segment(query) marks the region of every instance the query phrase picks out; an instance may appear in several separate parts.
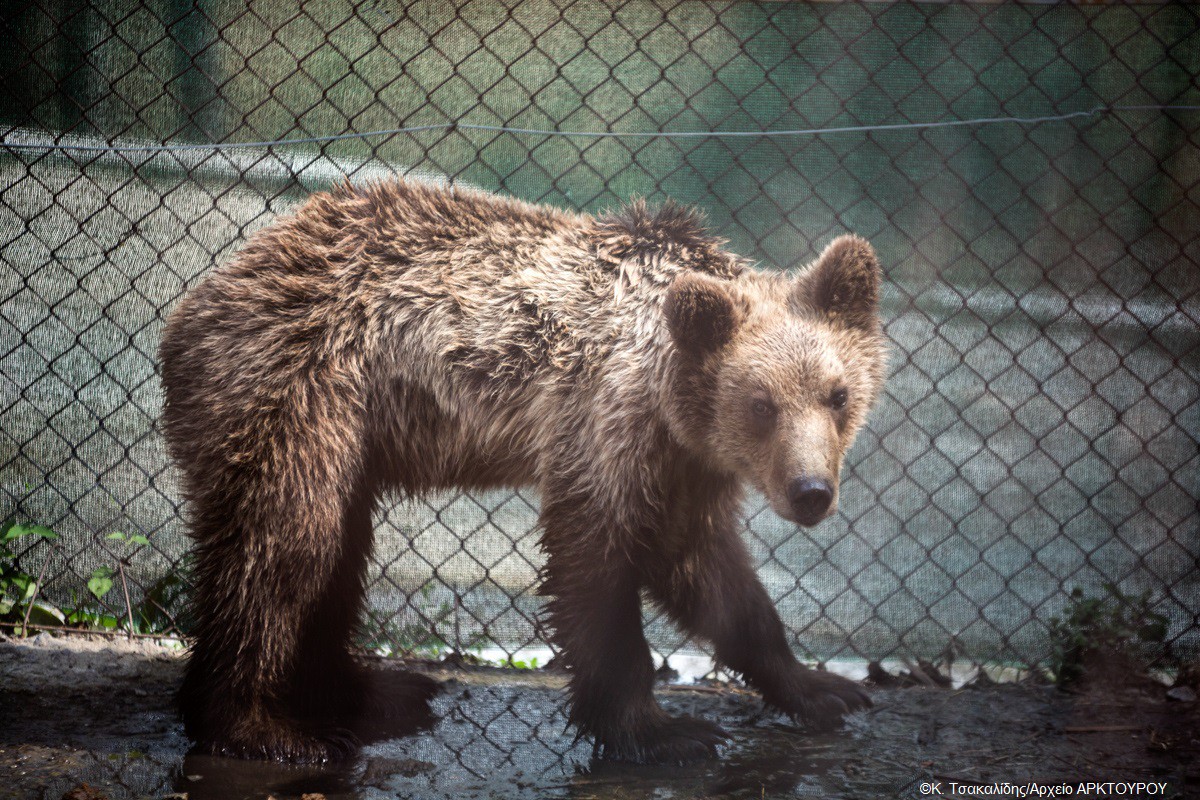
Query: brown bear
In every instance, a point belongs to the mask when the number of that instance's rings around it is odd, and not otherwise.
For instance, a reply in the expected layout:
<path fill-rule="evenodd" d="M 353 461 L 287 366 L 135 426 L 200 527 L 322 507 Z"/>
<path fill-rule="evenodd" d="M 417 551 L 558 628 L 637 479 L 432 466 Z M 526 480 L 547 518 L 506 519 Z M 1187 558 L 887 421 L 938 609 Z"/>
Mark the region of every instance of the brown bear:
<path fill-rule="evenodd" d="M 737 531 L 743 484 L 752 485 L 787 520 L 812 526 L 836 510 L 841 462 L 882 383 L 886 356 L 877 305 L 881 269 L 870 245 L 844 235 L 795 277 L 756 271 L 705 231 L 696 214 L 671 203 L 655 211 L 640 203 L 598 218 L 468 190 L 392 180 L 316 194 L 295 212 L 252 236 L 238 256 L 206 277 L 171 314 L 161 348 L 165 437 L 182 474 L 196 548 L 194 639 L 180 702 L 188 734 L 207 750 L 239 756 L 313 762 L 347 755 L 354 747 L 342 724 L 375 708 L 368 677 L 349 653 L 350 637 L 362 607 L 374 507 L 382 491 L 399 490 L 411 498 L 437 489 L 536 486 L 540 491 L 546 620 L 569 673 L 570 719 L 604 757 L 642 762 L 683 762 L 712 756 L 726 734 L 711 722 L 665 714 L 653 697 L 654 667 L 640 621 L 643 591 L 690 634 L 711 643 L 721 664 L 741 675 L 774 707 L 811 723 L 829 724 L 870 701 L 853 682 L 799 664 Z M 426 713 L 434 682 L 411 675 L 395 680 L 389 712 L 416 718 Z"/>

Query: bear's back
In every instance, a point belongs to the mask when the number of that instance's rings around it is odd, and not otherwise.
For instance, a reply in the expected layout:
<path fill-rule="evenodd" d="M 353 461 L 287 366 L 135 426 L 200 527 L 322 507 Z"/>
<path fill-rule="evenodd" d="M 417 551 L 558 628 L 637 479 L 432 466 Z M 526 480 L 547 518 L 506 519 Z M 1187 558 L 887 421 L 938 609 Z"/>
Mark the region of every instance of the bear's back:
<path fill-rule="evenodd" d="M 398 180 L 318 192 L 292 214 L 257 232 L 233 260 L 215 270 L 181 305 L 169 326 L 163 349 L 187 367 L 188 395 L 213 397 L 234 386 L 239 396 L 229 399 L 245 417 L 289 394 L 288 384 L 310 383 L 321 369 L 363 396 L 363 404 L 390 403 L 398 392 L 417 393 L 436 406 L 437 415 L 482 449 L 541 450 L 536 441 L 590 424 L 584 416 L 622 413 L 616 406 L 639 407 L 651 414 L 669 341 L 661 315 L 666 289 L 680 272 L 694 269 L 728 279 L 743 273 L 743 261 L 724 252 L 691 212 L 672 204 L 654 211 L 639 202 L 608 216 L 592 217 L 481 192 Z"/>

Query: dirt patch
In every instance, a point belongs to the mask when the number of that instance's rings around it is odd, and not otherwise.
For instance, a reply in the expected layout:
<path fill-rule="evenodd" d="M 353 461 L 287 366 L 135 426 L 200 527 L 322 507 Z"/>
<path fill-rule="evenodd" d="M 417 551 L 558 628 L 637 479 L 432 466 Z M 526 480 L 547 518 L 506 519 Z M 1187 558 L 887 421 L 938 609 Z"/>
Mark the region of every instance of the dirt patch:
<path fill-rule="evenodd" d="M 668 710 L 716 719 L 733 735 L 720 760 L 683 768 L 641 767 L 592 761 L 589 744 L 576 741 L 563 713 L 562 676 L 542 672 L 427 669 L 446 686 L 434 705 L 439 721 L 429 733 L 369 745 L 353 762 L 335 767 L 293 767 L 191 755 L 171 700 L 182 674 L 183 654 L 153 643 L 43 637 L 0 643 L 0 799 L 58 800 L 83 783 L 110 799 L 186 797 L 190 800 L 230 800 L 322 794 L 327 798 L 506 798 L 519 796 L 577 798 L 803 797 L 856 798 L 922 797 L 922 783 L 938 783 L 943 797 L 957 784 L 960 794 L 999 783 L 1070 784 L 1080 797 L 1079 783 L 1129 782 L 1166 785 L 1112 796 L 1185 797 L 1200 795 L 1200 720 L 1195 703 L 1169 700 L 1163 687 L 1092 688 L 1075 695 L 1046 686 L 1008 685 L 952 690 L 924 688 L 871 690 L 875 708 L 851 718 L 842 731 L 817 735 L 763 710 L 756 695 L 733 688 L 663 688 L 658 695 Z"/>

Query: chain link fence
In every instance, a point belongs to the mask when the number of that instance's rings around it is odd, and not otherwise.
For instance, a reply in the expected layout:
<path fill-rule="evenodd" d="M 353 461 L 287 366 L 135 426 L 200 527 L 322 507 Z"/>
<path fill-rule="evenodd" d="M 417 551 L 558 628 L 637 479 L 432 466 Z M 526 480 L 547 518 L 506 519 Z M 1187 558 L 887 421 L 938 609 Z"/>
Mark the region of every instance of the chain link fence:
<path fill-rule="evenodd" d="M 894 349 L 886 393 L 848 459 L 838 517 L 808 532 L 780 521 L 756 498 L 748 508 L 745 534 L 800 654 L 819 659 L 933 655 L 952 645 L 975 662 L 1044 662 L 1050 623 L 1077 585 L 1090 595 L 1141 596 L 1168 619 L 1166 643 L 1180 655 L 1196 653 L 1200 619 L 1200 10 L 1185 4 L 724 3 L 623 1 L 234 3 L 220 0 L 78 3 L 39 0 L 5 6 L 0 61 L 0 514 L 57 531 L 58 540 L 14 539 L 10 568 L 41 579 L 39 597 L 98 625 L 178 632 L 188 550 L 174 476 L 155 426 L 162 400 L 154 359 L 164 318 L 183 293 L 257 229 L 331 182 L 393 175 L 466 184 L 590 212 L 640 197 L 697 204 L 733 249 L 774 270 L 802 265 L 836 234 L 853 230 L 874 242 L 887 271 L 882 311 Z M 448 494 L 380 512 L 364 642 L 387 652 L 498 652 L 511 659 L 544 644 L 537 622 L 537 497 L 520 493 Z M 661 654 L 693 649 L 648 608 L 650 640 Z"/>

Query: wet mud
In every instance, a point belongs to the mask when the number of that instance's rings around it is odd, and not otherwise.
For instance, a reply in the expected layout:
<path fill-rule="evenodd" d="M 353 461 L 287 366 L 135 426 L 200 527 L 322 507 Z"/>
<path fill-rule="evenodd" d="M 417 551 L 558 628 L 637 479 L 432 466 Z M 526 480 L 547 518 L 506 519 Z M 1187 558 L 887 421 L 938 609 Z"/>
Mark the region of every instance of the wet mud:
<path fill-rule="evenodd" d="M 1068 694 L 1048 686 L 1012 684 L 955 690 L 928 688 L 871 690 L 875 706 L 833 733 L 813 733 L 763 708 L 756 694 L 733 687 L 663 687 L 657 694 L 665 708 L 718 721 L 732 736 L 718 760 L 683 767 L 639 766 L 593 760 L 591 747 L 566 726 L 562 676 L 547 672 L 425 668 L 445 686 L 435 701 L 436 724 L 424 733 L 369 743 L 354 760 L 334 766 L 290 766 L 193 754 L 173 709 L 173 694 L 182 674 L 182 655 L 155 644 L 40 637 L 24 642 L 0 642 L 0 798 L 58 800 L 86 783 L 96 798 L 181 798 L 207 800 L 313 798 L 569 798 L 607 800 L 630 798 L 860 798 L 925 797 L 933 783 L 948 797 L 950 785 L 977 787 L 1003 783 L 1145 782 L 1165 787 L 1127 796 L 1200 797 L 1200 720 L 1195 703 L 1169 700 L 1163 687 L 1138 685 Z"/>

